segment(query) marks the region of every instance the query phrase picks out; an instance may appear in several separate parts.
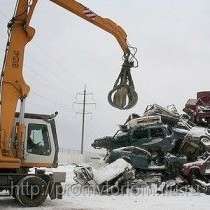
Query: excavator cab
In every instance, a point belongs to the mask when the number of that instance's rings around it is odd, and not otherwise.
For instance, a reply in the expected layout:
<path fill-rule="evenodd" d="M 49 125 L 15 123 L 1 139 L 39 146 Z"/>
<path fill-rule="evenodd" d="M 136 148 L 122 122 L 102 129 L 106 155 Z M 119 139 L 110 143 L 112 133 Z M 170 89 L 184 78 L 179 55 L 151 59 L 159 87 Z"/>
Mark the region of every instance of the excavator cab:
<path fill-rule="evenodd" d="M 29 167 L 36 165 L 37 167 L 39 166 L 50 167 L 57 167 L 58 161 L 58 143 L 56 130 L 54 117 L 58 114 L 50 115 L 32 114 L 26 113 L 24 117 L 24 120 L 26 128 L 24 145 L 23 154 L 24 159 L 23 164 L 24 166 Z M 19 115 L 17 112 L 16 117 L 16 127 L 18 126 L 19 122 Z M 16 134 L 12 135 L 14 139 L 12 139 L 13 144 L 15 144 L 15 135 Z"/>

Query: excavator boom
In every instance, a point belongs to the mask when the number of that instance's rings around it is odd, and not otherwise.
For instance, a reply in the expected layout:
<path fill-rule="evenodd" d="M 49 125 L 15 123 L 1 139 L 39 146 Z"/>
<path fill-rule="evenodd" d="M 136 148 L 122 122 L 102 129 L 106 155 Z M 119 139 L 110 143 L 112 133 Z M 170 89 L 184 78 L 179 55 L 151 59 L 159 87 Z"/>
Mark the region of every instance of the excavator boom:
<path fill-rule="evenodd" d="M 17 3 L 13 18 L 11 20 L 8 24 L 8 29 L 9 35 L 1 78 L 1 102 L 0 125 L 0 167 L 6 162 L 8 162 L 8 156 L 12 163 L 10 167 L 14 167 L 21 166 L 22 155 L 23 153 L 25 133 L 24 114 L 24 103 L 30 89 L 24 80 L 23 73 L 23 64 L 25 47 L 27 43 L 31 41 L 35 33 L 35 29 L 30 26 L 30 21 L 31 19 L 38 0 L 17 0 Z M 74 0 L 49 0 L 52 2 L 62 7 L 113 35 L 117 40 L 123 51 L 125 60 L 122 69 L 123 73 L 117 81 L 121 80 L 120 85 L 115 86 L 109 95 L 109 101 L 111 105 L 122 109 L 125 107 L 126 93 L 131 103 L 126 107 L 129 108 L 135 104 L 137 99 L 135 94 L 134 100 L 130 100 L 135 93 L 132 80 L 130 76 L 130 69 L 133 64 L 130 58 L 130 51 L 127 42 L 127 36 L 124 30 L 118 25 L 109 19 L 101 17 L 83 5 Z M 11 135 L 14 124 L 14 117 L 19 99 L 21 102 L 21 107 L 19 123 L 17 125 L 17 136 L 16 149 L 15 153 L 11 151 Z M 118 90 L 116 100 L 112 102 L 112 93 Z M 132 90 L 129 92 L 130 86 Z"/>
<path fill-rule="evenodd" d="M 117 40 L 123 51 L 125 55 L 129 54 L 129 48 L 127 42 L 127 35 L 126 33 L 121 27 L 111 20 L 107 18 L 104 18 L 98 15 L 94 12 L 85 6 L 78 2 L 74 0 L 49 0 L 60 6 L 66 9 L 80 17 L 84 19 L 102 29 L 108 32 L 114 36 Z"/>

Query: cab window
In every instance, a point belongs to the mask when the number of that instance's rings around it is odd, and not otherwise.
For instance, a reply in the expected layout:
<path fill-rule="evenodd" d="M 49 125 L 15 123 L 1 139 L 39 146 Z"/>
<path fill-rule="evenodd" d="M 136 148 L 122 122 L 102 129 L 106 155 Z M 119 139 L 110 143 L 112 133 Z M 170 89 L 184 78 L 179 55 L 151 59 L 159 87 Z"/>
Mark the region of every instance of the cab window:
<path fill-rule="evenodd" d="M 144 129 L 137 129 L 133 131 L 133 133 L 132 137 L 135 139 L 139 139 L 148 138 L 148 130 Z"/>
<path fill-rule="evenodd" d="M 43 124 L 28 124 L 28 128 L 27 145 L 27 152 L 32 154 L 41 155 L 45 155 L 45 156 L 50 154 L 51 150 L 49 138 L 49 135 L 47 125 Z"/>

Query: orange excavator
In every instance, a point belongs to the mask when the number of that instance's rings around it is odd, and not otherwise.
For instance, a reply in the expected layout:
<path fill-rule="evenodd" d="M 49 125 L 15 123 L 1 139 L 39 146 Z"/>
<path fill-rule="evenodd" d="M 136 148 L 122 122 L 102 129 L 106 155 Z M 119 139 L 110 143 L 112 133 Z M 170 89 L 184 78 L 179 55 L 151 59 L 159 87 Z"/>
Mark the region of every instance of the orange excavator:
<path fill-rule="evenodd" d="M 61 182 L 65 182 L 65 173 L 60 172 L 48 173 L 40 167 L 48 167 L 55 168 L 58 164 L 58 143 L 54 118 L 57 114 L 50 115 L 30 114 L 25 112 L 25 102 L 30 89 L 26 83 L 23 76 L 23 63 L 26 44 L 31 41 L 35 33 L 35 29 L 30 26 L 31 19 L 38 0 L 17 0 L 14 14 L 8 25 L 8 39 L 1 77 L 0 90 L 1 95 L 0 114 L 0 191 L 7 190 L 22 206 L 38 206 L 42 204 L 48 195 L 53 199 L 62 198 L 62 189 Z M 123 51 L 123 57 L 124 59 L 121 71 L 113 88 L 108 95 L 108 100 L 111 105 L 120 109 L 128 109 L 132 107 L 136 104 L 138 99 L 130 73 L 131 68 L 137 66 L 138 63 L 135 57 L 136 49 L 128 46 L 126 33 L 121 27 L 109 19 L 99 16 L 88 8 L 74 0 L 49 0 L 102 29 L 113 35 L 117 40 Z M 20 100 L 20 110 L 16 113 L 17 105 Z"/>

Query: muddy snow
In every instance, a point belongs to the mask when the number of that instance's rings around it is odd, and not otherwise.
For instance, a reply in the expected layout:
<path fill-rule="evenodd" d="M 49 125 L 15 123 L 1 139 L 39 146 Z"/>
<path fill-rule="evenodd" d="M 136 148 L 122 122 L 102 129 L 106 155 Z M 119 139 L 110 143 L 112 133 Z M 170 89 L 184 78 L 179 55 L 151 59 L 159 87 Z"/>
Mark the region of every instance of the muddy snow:
<path fill-rule="evenodd" d="M 49 198 L 40 208 L 33 208 L 33 210 L 52 209 L 71 210 L 85 210 L 89 209 L 94 210 L 102 209 L 111 210 L 134 210 L 138 209 L 145 210 L 195 210 L 209 210 L 210 208 L 209 199 L 210 197 L 206 195 L 197 193 L 170 193 L 159 195 L 154 192 L 150 189 L 148 189 L 143 192 L 135 194 L 130 193 L 123 195 L 113 195 L 109 196 L 96 194 L 96 192 L 84 190 L 77 186 L 71 186 L 74 184 L 73 177 L 74 177 L 73 170 L 74 166 L 70 165 L 60 166 L 56 171 L 66 171 L 67 175 L 66 185 L 64 186 L 65 190 L 65 194 L 62 200 L 57 200 L 51 201 Z M 22 207 L 18 206 L 14 199 L 7 197 L 0 197 L 0 209 L 4 210 L 15 209 L 23 209 Z"/>

